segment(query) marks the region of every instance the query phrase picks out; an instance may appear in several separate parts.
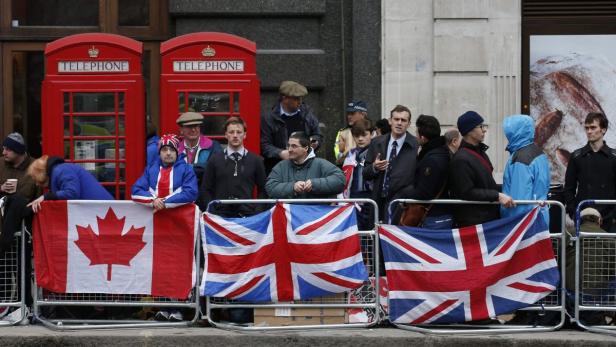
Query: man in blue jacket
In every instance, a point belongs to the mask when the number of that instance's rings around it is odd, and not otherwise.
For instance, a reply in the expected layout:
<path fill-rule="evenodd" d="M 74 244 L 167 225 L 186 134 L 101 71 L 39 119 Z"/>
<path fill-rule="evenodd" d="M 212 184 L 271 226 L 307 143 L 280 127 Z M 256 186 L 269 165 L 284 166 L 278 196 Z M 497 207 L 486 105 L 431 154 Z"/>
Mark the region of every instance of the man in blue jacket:
<path fill-rule="evenodd" d="M 503 130 L 509 142 L 506 149 L 511 153 L 504 170 L 503 185 L 502 189 L 504 194 L 508 195 L 515 200 L 547 200 L 550 181 L 550 170 L 547 156 L 534 142 L 535 129 L 533 119 L 526 115 L 512 115 L 504 119 Z M 501 206 L 501 217 L 503 218 L 527 212 L 535 206 L 532 205 L 519 205 L 513 208 L 505 208 Z M 549 213 L 547 208 L 540 211 L 547 225 L 549 225 Z"/>
<path fill-rule="evenodd" d="M 159 141 L 159 157 L 155 163 L 145 169 L 144 173 L 135 183 L 132 188 L 132 200 L 138 203 L 150 205 L 156 210 L 160 210 L 169 207 L 174 207 L 182 204 L 194 202 L 197 198 L 198 192 L 196 176 L 192 168 L 184 159 L 184 154 L 178 156 L 178 146 L 179 140 L 177 136 L 172 134 L 168 134 L 161 137 Z"/>

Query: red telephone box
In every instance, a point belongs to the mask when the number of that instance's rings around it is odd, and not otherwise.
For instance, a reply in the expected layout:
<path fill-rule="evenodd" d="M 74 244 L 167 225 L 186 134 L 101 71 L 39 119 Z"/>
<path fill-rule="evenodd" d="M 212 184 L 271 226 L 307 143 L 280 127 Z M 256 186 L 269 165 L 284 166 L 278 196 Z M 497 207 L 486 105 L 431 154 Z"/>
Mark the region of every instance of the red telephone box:
<path fill-rule="evenodd" d="M 145 162 L 145 139 L 144 86 L 142 74 L 142 43 L 119 35 L 96 33 L 71 35 L 47 44 L 45 51 L 46 63 L 46 74 L 42 86 L 42 126 L 43 150 L 45 154 L 63 157 L 68 162 L 78 163 L 95 176 L 111 193 L 117 199 L 130 198 L 130 187 L 142 173 Z"/>
<path fill-rule="evenodd" d="M 246 138 L 245 147 L 256 153 L 260 153 L 260 85 L 256 72 L 256 43 L 230 34 L 211 32 L 199 32 L 176 37 L 161 44 L 162 65 L 161 88 L 160 98 L 161 102 L 161 133 L 178 132 L 176 120 L 181 113 L 189 111 L 201 113 L 205 118 L 201 133 L 226 144 L 223 127 L 227 118 L 240 115 L 246 123 L 249 134 Z"/>

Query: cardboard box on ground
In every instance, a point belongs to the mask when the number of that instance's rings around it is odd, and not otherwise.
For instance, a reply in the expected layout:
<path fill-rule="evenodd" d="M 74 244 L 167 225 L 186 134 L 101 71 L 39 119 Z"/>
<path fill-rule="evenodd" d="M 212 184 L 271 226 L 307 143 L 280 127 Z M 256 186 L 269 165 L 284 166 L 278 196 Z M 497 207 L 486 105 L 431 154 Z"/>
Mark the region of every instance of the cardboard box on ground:
<path fill-rule="evenodd" d="M 317 307 L 313 308 L 254 308 L 254 326 L 288 326 L 338 324 L 344 324 L 347 320 L 345 308 L 336 308 Z M 345 293 L 341 293 L 335 295 L 311 299 L 311 303 L 320 304 L 346 303 Z"/>

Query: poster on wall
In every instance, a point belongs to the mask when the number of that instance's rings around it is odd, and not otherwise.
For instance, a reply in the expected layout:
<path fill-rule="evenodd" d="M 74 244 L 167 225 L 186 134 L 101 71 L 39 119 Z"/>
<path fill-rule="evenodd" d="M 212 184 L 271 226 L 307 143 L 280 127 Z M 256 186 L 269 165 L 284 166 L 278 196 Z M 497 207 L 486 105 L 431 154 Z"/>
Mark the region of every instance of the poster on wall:
<path fill-rule="evenodd" d="M 552 183 L 564 183 L 566 169 L 571 153 L 576 149 L 584 146 L 587 142 L 584 127 L 584 119 L 589 112 L 601 112 L 606 114 L 611 125 L 605 137 L 607 144 L 613 148 L 616 147 L 616 132 L 613 127 L 616 122 L 616 35 L 532 35 L 530 39 L 530 74 L 529 78 L 530 92 L 530 114 L 536 125 L 535 141 L 549 157 L 552 173 Z"/>

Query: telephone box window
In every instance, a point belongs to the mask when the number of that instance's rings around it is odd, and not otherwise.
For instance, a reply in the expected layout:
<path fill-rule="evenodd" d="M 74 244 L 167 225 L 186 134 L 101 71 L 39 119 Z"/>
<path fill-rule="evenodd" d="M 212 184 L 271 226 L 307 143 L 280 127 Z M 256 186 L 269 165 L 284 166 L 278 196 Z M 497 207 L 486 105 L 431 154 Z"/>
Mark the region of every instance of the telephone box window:
<path fill-rule="evenodd" d="M 203 134 L 210 136 L 217 136 L 224 135 L 224 130 L 223 128 L 225 123 L 229 116 L 208 116 L 204 118 L 204 123 L 202 129 Z"/>
<path fill-rule="evenodd" d="M 240 93 L 238 92 L 234 92 L 233 95 L 233 109 L 235 113 L 239 113 L 240 111 Z"/>
<path fill-rule="evenodd" d="M 116 135 L 116 121 L 114 117 L 98 116 L 73 116 L 73 135 L 82 136 L 112 136 Z M 118 119 L 117 135 L 123 136 L 125 135 L 124 116 L 119 116 Z M 70 124 L 69 117 L 65 117 L 65 129 L 70 129 Z"/>
<path fill-rule="evenodd" d="M 180 113 L 188 111 L 206 113 L 212 113 L 223 112 L 228 113 L 230 110 L 230 98 L 229 93 L 199 93 L 192 92 L 188 93 L 179 93 L 179 111 Z M 187 104 L 189 109 L 185 108 Z"/>
<path fill-rule="evenodd" d="M 73 93 L 73 112 L 115 112 L 115 93 Z M 118 96 L 118 112 L 124 112 L 124 94 L 120 93 Z"/>

